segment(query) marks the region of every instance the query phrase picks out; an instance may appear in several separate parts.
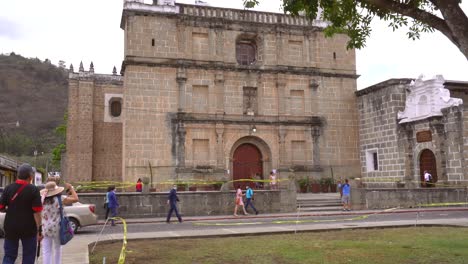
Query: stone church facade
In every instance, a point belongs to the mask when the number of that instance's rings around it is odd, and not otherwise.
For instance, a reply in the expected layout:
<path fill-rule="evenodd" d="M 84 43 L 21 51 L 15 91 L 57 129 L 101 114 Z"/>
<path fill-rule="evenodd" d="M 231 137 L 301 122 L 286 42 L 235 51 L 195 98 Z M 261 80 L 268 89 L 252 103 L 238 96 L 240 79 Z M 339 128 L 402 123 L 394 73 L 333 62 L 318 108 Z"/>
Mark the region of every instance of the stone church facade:
<path fill-rule="evenodd" d="M 278 170 L 281 179 L 293 171 L 297 177 L 356 177 L 360 175 L 358 140 L 358 113 L 356 105 L 356 78 L 355 51 L 346 49 L 347 36 L 341 35 L 326 39 L 323 32 L 323 22 L 280 14 L 178 4 L 168 1 L 159 1 L 151 5 L 135 1 L 125 1 L 120 28 L 124 30 L 124 58 L 120 75 L 98 75 L 83 69 L 70 73 L 69 124 L 67 148 L 66 177 L 73 180 L 90 181 L 111 180 L 133 182 L 139 178 L 150 177 L 154 183 L 170 180 L 226 180 L 250 178 L 256 173 L 267 179 L 270 170 Z"/>
<path fill-rule="evenodd" d="M 442 76 L 437 76 L 433 79 L 425 80 L 421 77 L 417 79 L 391 79 L 356 92 L 357 96 L 360 122 L 360 151 L 362 180 L 367 188 L 396 187 L 416 188 L 427 187 L 424 183 L 424 171 L 428 171 L 432 176 L 436 187 L 447 187 L 467 184 L 468 178 L 468 108 L 464 107 L 464 102 L 468 102 L 468 82 L 445 81 Z"/>

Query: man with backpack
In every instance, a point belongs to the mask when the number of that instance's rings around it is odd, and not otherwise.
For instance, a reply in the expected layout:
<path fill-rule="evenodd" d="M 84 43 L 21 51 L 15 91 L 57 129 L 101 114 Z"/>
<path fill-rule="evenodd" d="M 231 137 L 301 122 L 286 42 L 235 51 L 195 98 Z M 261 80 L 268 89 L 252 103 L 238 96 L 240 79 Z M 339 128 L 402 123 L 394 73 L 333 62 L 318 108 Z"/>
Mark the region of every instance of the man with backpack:
<path fill-rule="evenodd" d="M 41 219 L 42 204 L 39 190 L 31 182 L 35 175 L 35 171 L 30 164 L 23 164 L 18 169 L 18 178 L 15 183 L 8 185 L 5 189 L 0 200 L 0 210 L 6 211 L 4 226 L 5 235 L 3 264 L 12 264 L 16 261 L 18 254 L 19 241 L 21 240 L 23 248 L 23 264 L 34 264 L 36 255 L 36 249 L 38 241 L 42 240 Z"/>

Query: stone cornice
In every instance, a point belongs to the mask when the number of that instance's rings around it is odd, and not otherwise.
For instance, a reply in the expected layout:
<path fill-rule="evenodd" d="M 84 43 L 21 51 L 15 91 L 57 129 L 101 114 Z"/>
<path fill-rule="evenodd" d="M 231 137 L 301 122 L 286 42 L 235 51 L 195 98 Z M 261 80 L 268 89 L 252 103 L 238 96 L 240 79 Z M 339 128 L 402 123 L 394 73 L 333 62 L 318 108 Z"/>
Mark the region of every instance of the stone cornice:
<path fill-rule="evenodd" d="M 108 84 L 112 85 L 121 86 L 123 87 L 123 76 L 118 75 L 96 74 L 91 72 L 85 71 L 87 72 L 70 72 L 69 75 L 69 80 L 84 81 L 95 82 L 93 83 L 100 84 Z"/>
<path fill-rule="evenodd" d="M 132 15 L 155 16 L 178 17 L 184 20 L 203 21 L 211 23 L 218 26 L 235 24 L 244 26 L 255 24 L 257 28 L 262 27 L 271 27 L 287 29 L 297 29 L 301 28 L 310 31 L 320 31 L 328 25 L 326 22 L 319 20 L 311 20 L 302 16 L 295 17 L 279 13 L 263 12 L 249 10 L 235 9 L 216 7 L 182 4 L 177 4 L 174 6 L 163 6 L 147 4 L 135 2 L 125 2 L 121 20 L 121 28 L 124 29 L 126 18 Z"/>
<path fill-rule="evenodd" d="M 211 70 L 232 71 L 253 73 L 272 74 L 289 74 L 311 76 L 333 77 L 357 79 L 359 76 L 354 73 L 336 72 L 329 72 L 319 68 L 311 67 L 277 66 L 259 66 L 255 65 L 249 66 L 239 65 L 236 63 L 229 63 L 217 61 L 199 61 L 184 59 L 156 59 L 131 56 L 127 56 L 122 64 L 121 74 L 124 75 L 125 71 L 127 65 L 133 65 L 153 67 L 164 67 L 181 68 L 194 69 Z"/>
<path fill-rule="evenodd" d="M 175 124 L 180 122 L 185 123 L 214 124 L 221 124 L 254 125 L 292 126 L 316 126 L 321 127 L 325 125 L 325 121 L 323 117 L 312 116 L 310 117 L 275 116 L 256 116 L 234 115 L 201 114 L 193 113 L 186 113 L 180 112 L 172 115 L 172 120 Z"/>
<path fill-rule="evenodd" d="M 411 83 L 414 79 L 406 78 L 401 78 L 397 79 L 390 79 L 379 83 L 357 91 L 355 93 L 357 97 L 359 97 L 363 95 L 378 91 L 379 90 L 384 89 L 391 86 L 400 85 L 406 85 Z"/>

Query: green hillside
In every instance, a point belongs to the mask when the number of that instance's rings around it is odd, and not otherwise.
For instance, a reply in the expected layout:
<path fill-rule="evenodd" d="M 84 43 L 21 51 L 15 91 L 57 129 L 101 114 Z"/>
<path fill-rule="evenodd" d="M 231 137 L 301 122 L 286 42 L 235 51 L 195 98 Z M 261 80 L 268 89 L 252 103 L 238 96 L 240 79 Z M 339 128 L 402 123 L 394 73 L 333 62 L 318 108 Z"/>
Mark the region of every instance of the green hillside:
<path fill-rule="evenodd" d="M 49 153 L 57 144 L 62 143 L 63 139 L 55 133 L 55 128 L 62 123 L 67 103 L 67 70 L 59 68 L 46 60 L 45 62 L 38 59 L 26 58 L 12 53 L 11 55 L 0 55 L 0 153 L 5 153 L 14 156 L 32 156 L 34 151 Z M 19 120 L 19 128 L 15 125 Z"/>

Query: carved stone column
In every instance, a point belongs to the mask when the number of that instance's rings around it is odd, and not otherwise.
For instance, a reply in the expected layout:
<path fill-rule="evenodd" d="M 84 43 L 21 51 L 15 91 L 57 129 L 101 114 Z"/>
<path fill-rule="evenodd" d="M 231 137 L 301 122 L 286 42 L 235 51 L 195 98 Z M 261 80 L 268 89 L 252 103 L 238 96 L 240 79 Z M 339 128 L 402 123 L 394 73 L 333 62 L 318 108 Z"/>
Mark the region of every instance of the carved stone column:
<path fill-rule="evenodd" d="M 224 109 L 224 75 L 222 71 L 218 71 L 215 76 L 215 82 L 216 102 L 216 113 L 219 114 L 224 114 L 225 110 Z"/>
<path fill-rule="evenodd" d="M 224 125 L 222 124 L 216 124 L 216 138 L 217 146 L 216 144 L 217 167 L 223 169 L 224 167 Z"/>
<path fill-rule="evenodd" d="M 279 129 L 278 133 L 279 139 L 279 168 L 286 167 L 288 162 L 287 163 L 286 147 L 285 140 L 287 132 L 285 128 L 286 127 L 281 126 Z"/>
<path fill-rule="evenodd" d="M 311 134 L 312 132 L 313 148 L 313 166 L 315 167 L 319 167 L 321 166 L 320 161 L 320 152 L 319 139 L 322 132 L 320 127 L 312 127 Z"/>
<path fill-rule="evenodd" d="M 280 115 L 281 116 L 286 114 L 286 103 L 285 99 L 287 95 L 286 94 L 286 81 L 283 77 L 279 76 L 278 76 L 277 81 L 277 85 L 278 105 L 278 115 Z"/>
<path fill-rule="evenodd" d="M 180 122 L 177 127 L 177 166 L 180 167 L 185 167 L 185 146 L 186 130 L 184 124 L 181 122 Z"/>
<path fill-rule="evenodd" d="M 312 115 L 314 115 L 318 113 L 320 108 L 320 100 L 318 97 L 318 91 L 319 83 L 316 78 L 312 78 L 309 80 L 310 98 L 310 111 Z"/>
<path fill-rule="evenodd" d="M 178 86 L 178 92 L 179 98 L 178 111 L 181 112 L 187 112 L 186 87 L 186 82 L 187 80 L 185 70 L 186 69 L 180 68 L 177 71 L 177 78 L 176 78 Z"/>

